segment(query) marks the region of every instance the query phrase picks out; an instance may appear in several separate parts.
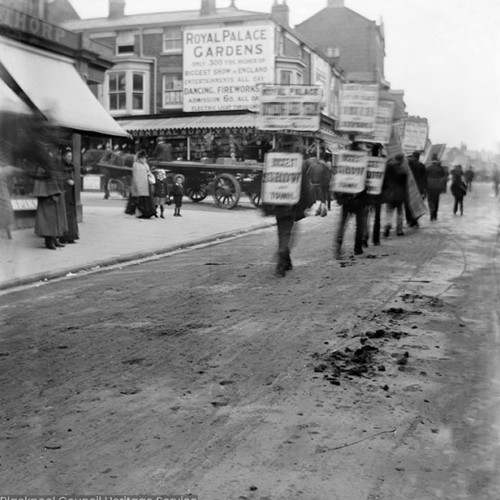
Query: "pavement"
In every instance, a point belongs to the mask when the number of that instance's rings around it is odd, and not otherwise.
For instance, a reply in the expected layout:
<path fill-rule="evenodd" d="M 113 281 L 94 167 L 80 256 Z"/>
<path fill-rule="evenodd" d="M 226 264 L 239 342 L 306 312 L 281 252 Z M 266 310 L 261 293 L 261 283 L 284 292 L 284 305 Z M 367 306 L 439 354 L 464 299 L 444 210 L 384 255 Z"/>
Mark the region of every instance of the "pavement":
<path fill-rule="evenodd" d="M 213 243 L 274 225 L 274 218 L 265 218 L 250 203 L 241 200 L 237 207 L 230 210 L 219 209 L 208 199 L 200 203 L 193 203 L 189 200 L 184 201 L 180 217 L 173 217 L 173 205 L 166 207 L 165 218 L 145 220 L 124 214 L 125 200 L 115 194 L 108 200 L 103 200 L 103 193 L 83 191 L 81 195 L 83 211 L 83 220 L 79 225 L 80 237 L 75 244 L 70 244 L 56 250 L 45 249 L 43 238 L 35 236 L 33 228 L 10 231 L 13 239 L 8 239 L 6 232 L 0 231 L 0 290 L 8 290 L 18 287 L 45 282 L 53 279 L 95 272 L 123 263 L 156 257 L 193 246 Z"/>

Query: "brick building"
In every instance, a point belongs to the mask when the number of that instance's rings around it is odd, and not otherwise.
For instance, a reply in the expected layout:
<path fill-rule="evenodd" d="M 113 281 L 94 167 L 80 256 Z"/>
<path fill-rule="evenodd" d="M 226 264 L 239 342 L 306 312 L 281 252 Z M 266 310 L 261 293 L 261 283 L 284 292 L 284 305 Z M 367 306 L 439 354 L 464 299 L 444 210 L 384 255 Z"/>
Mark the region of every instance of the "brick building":
<path fill-rule="evenodd" d="M 384 73 L 385 43 L 384 25 L 368 19 L 345 6 L 343 0 L 328 0 L 327 7 L 318 12 L 295 27 L 298 32 L 302 34 L 324 52 L 338 58 L 340 66 L 344 72 L 346 80 L 356 82 L 379 83 L 386 86 Z"/>
<path fill-rule="evenodd" d="M 262 139 L 254 127 L 255 113 L 248 112 L 257 110 L 259 83 L 320 85 L 323 89 L 322 121 L 325 132 L 332 133 L 338 110 L 338 99 L 341 75 L 333 64 L 333 60 L 288 25 L 289 8 L 285 0 L 280 3 L 275 0 L 270 13 L 248 11 L 237 8 L 235 0 L 227 8 L 217 8 L 215 0 L 201 0 L 199 9 L 174 12 L 165 12 L 130 15 L 125 14 L 125 0 L 109 0 L 109 14 L 106 18 L 86 19 L 70 19 L 63 24 L 65 28 L 108 46 L 113 52 L 114 66 L 106 72 L 105 81 L 95 90 L 105 108 L 134 136 L 153 138 L 160 135 L 168 135 L 181 158 L 198 159 L 206 153 L 201 145 L 210 130 L 228 147 L 229 136 L 239 135 L 239 141 L 253 144 Z"/>

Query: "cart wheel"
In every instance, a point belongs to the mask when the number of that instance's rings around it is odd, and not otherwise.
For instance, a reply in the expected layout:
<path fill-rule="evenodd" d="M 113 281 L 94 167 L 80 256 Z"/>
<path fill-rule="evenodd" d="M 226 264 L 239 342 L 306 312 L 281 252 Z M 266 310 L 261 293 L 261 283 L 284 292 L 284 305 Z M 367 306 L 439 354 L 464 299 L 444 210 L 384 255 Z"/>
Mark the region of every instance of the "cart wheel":
<path fill-rule="evenodd" d="M 257 192 L 252 192 L 248 193 L 250 200 L 255 207 L 259 207 L 262 205 L 261 194 L 260 190 Z"/>
<path fill-rule="evenodd" d="M 203 200 L 207 197 L 208 193 L 205 187 L 203 186 L 198 185 L 196 186 L 191 186 L 186 189 L 186 195 L 194 202 L 199 202 Z"/>
<path fill-rule="evenodd" d="M 241 188 L 239 183 L 233 175 L 224 173 L 216 177 L 213 184 L 213 195 L 214 201 L 217 207 L 227 209 L 231 209 L 238 203 L 241 193 Z"/>

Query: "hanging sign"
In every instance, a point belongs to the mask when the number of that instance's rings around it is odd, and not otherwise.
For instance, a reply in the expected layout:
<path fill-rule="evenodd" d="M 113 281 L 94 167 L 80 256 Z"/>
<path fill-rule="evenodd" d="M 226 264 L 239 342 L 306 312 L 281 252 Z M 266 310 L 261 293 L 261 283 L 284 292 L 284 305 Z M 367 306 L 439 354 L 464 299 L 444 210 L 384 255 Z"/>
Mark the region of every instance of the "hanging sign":
<path fill-rule="evenodd" d="M 261 130 L 278 130 L 309 131 L 314 132 L 320 130 L 320 114 L 322 105 L 323 95 L 321 86 L 293 85 L 261 85 L 260 108 L 256 123 L 257 128 Z"/>
<path fill-rule="evenodd" d="M 286 153 L 275 152 L 271 153 L 267 153 L 263 172 L 261 196 L 263 204 L 282 205 L 292 205 L 298 203 L 300 196 L 302 176 L 302 165 L 303 159 L 301 153 Z"/>
<path fill-rule="evenodd" d="M 386 159 L 381 157 L 368 157 L 367 162 L 366 187 L 366 193 L 372 195 L 380 195 L 382 192 L 382 186 L 383 184 L 386 166 Z"/>
<path fill-rule="evenodd" d="M 344 193 L 356 194 L 362 192 L 365 188 L 367 173 L 367 161 L 368 157 L 366 152 L 352 151 L 341 151 L 336 158 L 336 165 L 334 171 L 334 191 Z"/>

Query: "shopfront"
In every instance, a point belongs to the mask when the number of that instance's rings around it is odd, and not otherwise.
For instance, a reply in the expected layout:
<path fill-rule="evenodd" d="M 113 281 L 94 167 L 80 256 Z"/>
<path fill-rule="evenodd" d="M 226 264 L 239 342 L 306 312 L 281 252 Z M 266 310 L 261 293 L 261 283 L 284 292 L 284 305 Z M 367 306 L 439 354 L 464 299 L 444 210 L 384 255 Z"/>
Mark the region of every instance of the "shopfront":
<path fill-rule="evenodd" d="M 79 36 L 21 12 L 2 6 L 4 12 L 0 24 L 0 105 L 2 112 L 0 119 L 0 180 L 3 186 L 0 206 L 12 208 L 14 217 L 10 224 L 16 228 L 33 227 L 37 201 L 32 195 L 33 180 L 32 173 L 23 160 L 23 151 L 30 147 L 30 139 L 28 131 L 33 121 L 38 120 L 58 129 L 61 147 L 71 147 L 74 154 L 75 178 L 80 179 L 82 137 L 89 136 L 116 137 L 128 138 L 128 134 L 124 131 L 100 104 L 87 83 L 99 83 L 98 79 L 93 82 L 84 80 L 77 68 L 87 68 L 94 79 L 98 78 L 99 68 L 102 74 L 111 64 L 89 49 L 83 49 L 83 43 Z M 82 217 L 79 183 L 77 183 L 77 209 L 80 220 Z"/>
<path fill-rule="evenodd" d="M 129 119 L 118 119 L 118 123 L 134 138 L 134 150 L 145 149 L 150 155 L 154 148 L 157 137 L 164 137 L 166 142 L 172 145 L 174 159 L 200 162 L 221 163 L 228 161 L 235 162 L 263 162 L 265 153 L 272 148 L 272 134 L 262 133 L 255 128 L 255 113 L 231 113 L 203 115 L 188 115 L 173 117 L 160 117 Z"/>

